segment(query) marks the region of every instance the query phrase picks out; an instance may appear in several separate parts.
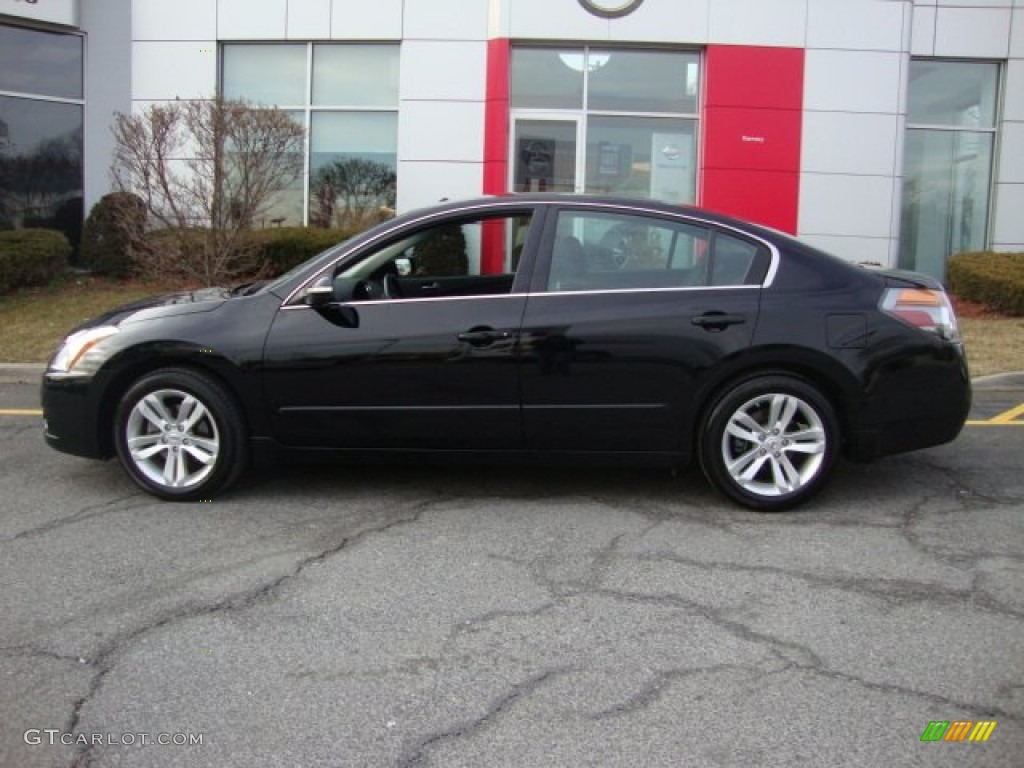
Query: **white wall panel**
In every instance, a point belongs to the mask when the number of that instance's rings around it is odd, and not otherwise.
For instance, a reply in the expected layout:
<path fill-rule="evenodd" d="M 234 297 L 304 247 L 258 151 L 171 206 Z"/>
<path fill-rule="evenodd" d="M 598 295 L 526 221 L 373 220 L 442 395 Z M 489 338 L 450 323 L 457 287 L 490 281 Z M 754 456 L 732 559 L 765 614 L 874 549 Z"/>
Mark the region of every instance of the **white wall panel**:
<path fill-rule="evenodd" d="M 284 39 L 286 35 L 287 17 L 287 0 L 261 0 L 257 3 L 250 0 L 217 0 L 218 18 L 218 36 L 221 40 L 244 39 Z"/>
<path fill-rule="evenodd" d="M 581 40 L 605 41 L 609 39 L 609 22 L 586 11 L 578 2 L 566 0 L 555 2 L 551 0 L 504 0 L 510 4 L 510 36 L 514 38 Z"/>
<path fill-rule="evenodd" d="M 1016 243 L 1024 243 L 1024 218 L 1021 214 L 1024 209 L 1024 184 L 996 184 L 995 218 L 993 232 L 993 243 L 1000 246 Z"/>
<path fill-rule="evenodd" d="M 369 2 L 362 0 L 332 0 L 331 27 L 331 38 L 361 40 L 399 40 L 402 36 L 402 0 L 373 0 Z"/>
<path fill-rule="evenodd" d="M 433 0 L 412 0 L 405 3 L 404 14 L 404 37 L 410 39 L 486 40 L 488 36 L 489 4 L 486 0 L 444 0 L 440 2 Z"/>
<path fill-rule="evenodd" d="M 810 110 L 849 112 L 875 112 L 893 114 L 900 112 L 899 100 L 901 55 L 897 53 L 826 50 L 808 50 L 806 54 L 804 108 Z"/>
<path fill-rule="evenodd" d="M 803 47 L 806 41 L 807 11 L 807 0 L 773 0 L 769 3 L 762 0 L 713 0 L 710 5 L 709 35 L 711 41 L 717 44 L 730 44 Z"/>
<path fill-rule="evenodd" d="M 800 194 L 800 209 L 798 231 L 802 234 L 863 237 L 887 239 L 890 235 L 893 204 L 893 187 L 891 178 L 876 176 L 835 175 L 802 173 L 801 177 Z"/>
<path fill-rule="evenodd" d="M 162 0 L 134 0 L 131 17 L 132 27 L 132 39 L 137 40 L 208 40 L 217 38 L 217 6 L 209 0 L 179 0 L 173 3 Z"/>
<path fill-rule="evenodd" d="M 331 0 L 288 0 L 287 11 L 287 35 L 289 39 L 303 40 L 328 38 L 330 34 Z"/>
<path fill-rule="evenodd" d="M 711 0 L 644 0 L 643 4 L 633 13 L 610 22 L 611 38 L 618 41 L 658 42 L 692 44 L 706 44 L 709 40 L 709 24 Z"/>
<path fill-rule="evenodd" d="M 1000 160 L 997 175 L 998 182 L 1024 184 L 1024 122 L 1003 122 L 1000 127 L 1001 135 L 1000 139 L 1001 143 Z"/>
<path fill-rule="evenodd" d="M 399 135 L 398 158 L 404 161 L 438 161 L 483 162 L 484 112 L 484 103 L 477 102 L 402 101 L 399 114 Z"/>
<path fill-rule="evenodd" d="M 1015 0 L 936 0 L 935 4 L 939 6 L 958 7 L 1010 7 L 1015 4 Z M 1020 4 L 1020 0 L 1016 0 L 1016 4 Z"/>
<path fill-rule="evenodd" d="M 853 263 L 871 263 L 887 267 L 892 266 L 891 255 L 891 240 L 886 238 L 846 237 L 801 234 L 800 239 L 808 244 Z"/>
<path fill-rule="evenodd" d="M 913 25 L 911 49 L 912 54 L 916 56 L 934 56 L 935 46 L 935 37 L 937 10 L 933 7 L 927 7 L 918 5 L 913 8 Z"/>
<path fill-rule="evenodd" d="M 864 175 L 892 175 L 900 170 L 896 167 L 896 146 L 899 135 L 899 119 L 896 115 L 858 114 L 831 112 L 805 112 L 803 118 L 801 169 L 806 172 L 819 173 L 838 173 Z"/>
<path fill-rule="evenodd" d="M 487 42 L 461 42 L 411 41 L 403 43 L 401 53 L 400 92 L 404 98 L 418 100 L 454 100 L 483 101 L 486 97 Z"/>
<path fill-rule="evenodd" d="M 445 198 L 452 201 L 479 196 L 482 188 L 483 170 L 483 163 L 457 163 L 400 161 L 398 168 L 398 187 L 397 206 L 400 213 L 421 207 L 433 205 Z"/>
<path fill-rule="evenodd" d="M 1024 60 L 1011 60 L 1008 64 L 1005 85 L 1003 112 L 1004 120 L 1024 122 Z"/>
<path fill-rule="evenodd" d="M 945 56 L 1006 58 L 1008 54 L 1011 11 L 1007 9 L 992 9 L 939 7 L 937 11 L 935 56 Z"/>
<path fill-rule="evenodd" d="M 151 100 L 210 98 L 216 93 L 217 71 L 216 41 L 204 41 L 174 42 L 135 42 L 132 47 L 132 99 Z"/>
<path fill-rule="evenodd" d="M 854 3 L 847 0 L 809 0 L 807 32 L 807 47 L 812 48 L 829 48 L 865 50 L 899 51 L 903 49 L 904 4 L 883 0 L 860 0 Z"/>
<path fill-rule="evenodd" d="M 1024 8 L 1018 8 L 1013 11 L 1011 24 L 1010 57 L 1017 58 L 1024 58 Z"/>

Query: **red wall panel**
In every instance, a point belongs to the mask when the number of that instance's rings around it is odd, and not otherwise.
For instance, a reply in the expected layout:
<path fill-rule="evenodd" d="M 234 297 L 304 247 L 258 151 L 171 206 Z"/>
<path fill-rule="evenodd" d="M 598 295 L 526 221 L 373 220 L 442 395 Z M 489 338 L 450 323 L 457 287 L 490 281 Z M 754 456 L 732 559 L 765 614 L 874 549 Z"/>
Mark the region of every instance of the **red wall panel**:
<path fill-rule="evenodd" d="M 804 51 L 800 49 L 735 46 L 711 46 L 707 49 L 703 125 L 704 138 L 701 165 L 700 204 L 706 207 L 795 233 L 797 228 L 802 117 Z"/>

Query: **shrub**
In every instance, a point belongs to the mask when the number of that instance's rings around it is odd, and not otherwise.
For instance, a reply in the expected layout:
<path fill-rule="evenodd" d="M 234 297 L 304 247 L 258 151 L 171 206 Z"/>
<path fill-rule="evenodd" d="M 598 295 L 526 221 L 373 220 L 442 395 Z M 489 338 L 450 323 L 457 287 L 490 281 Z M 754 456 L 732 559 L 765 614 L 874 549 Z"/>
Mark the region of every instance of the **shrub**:
<path fill-rule="evenodd" d="M 308 228 L 302 227 L 281 228 L 253 230 L 245 234 L 257 249 L 258 261 L 264 264 L 268 275 L 275 276 L 281 274 L 356 233 L 352 230 Z"/>
<path fill-rule="evenodd" d="M 125 276 L 137 270 L 141 259 L 148 251 L 145 244 L 146 207 L 143 200 L 136 195 L 126 192 L 115 192 L 103 196 L 92 208 L 83 228 L 81 248 L 82 265 L 98 274 L 119 277 Z"/>
<path fill-rule="evenodd" d="M 60 231 L 39 229 L 0 231 L 0 294 L 16 288 L 44 284 L 59 276 L 67 267 L 72 248 L 65 235 Z"/>
<path fill-rule="evenodd" d="M 1006 314 L 1020 316 L 1024 315 L 1024 253 L 973 252 L 958 254 L 949 259 L 947 271 L 948 285 L 952 293 L 962 299 L 982 304 L 993 310 Z"/>

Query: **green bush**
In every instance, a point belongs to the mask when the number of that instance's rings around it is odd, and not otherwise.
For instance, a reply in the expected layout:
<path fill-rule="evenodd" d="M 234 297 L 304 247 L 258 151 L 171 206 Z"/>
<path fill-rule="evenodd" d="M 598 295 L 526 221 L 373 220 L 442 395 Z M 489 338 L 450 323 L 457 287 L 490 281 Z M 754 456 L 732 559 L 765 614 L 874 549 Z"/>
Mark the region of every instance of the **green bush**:
<path fill-rule="evenodd" d="M 136 195 L 128 192 L 115 192 L 103 196 L 92 208 L 87 218 L 82 232 L 81 253 L 82 265 L 98 274 L 116 277 L 122 277 L 138 270 L 140 258 L 145 252 L 146 207 L 144 201 Z"/>
<path fill-rule="evenodd" d="M 962 299 L 982 304 L 993 310 L 1009 315 L 1024 316 L 1024 253 L 971 252 L 954 255 L 948 262 L 947 273 L 948 287 L 953 294 Z"/>
<path fill-rule="evenodd" d="M 352 236 L 355 232 L 349 230 L 294 227 L 252 230 L 245 235 L 257 248 L 258 261 L 264 263 L 270 276 L 275 276 L 283 273 L 332 246 Z"/>
<path fill-rule="evenodd" d="M 41 229 L 23 229 L 25 230 L 0 231 L 0 293 L 5 293 L 16 288 L 44 284 L 61 275 L 68 268 L 71 246 L 64 234 L 60 231 Z"/>

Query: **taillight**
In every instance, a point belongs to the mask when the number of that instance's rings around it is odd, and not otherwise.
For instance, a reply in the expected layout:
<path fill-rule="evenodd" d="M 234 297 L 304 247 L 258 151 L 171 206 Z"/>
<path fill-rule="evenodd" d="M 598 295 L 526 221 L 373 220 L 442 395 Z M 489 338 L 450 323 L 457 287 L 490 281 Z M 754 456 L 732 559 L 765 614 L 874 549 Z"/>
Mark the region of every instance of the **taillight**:
<path fill-rule="evenodd" d="M 909 324 L 952 341 L 959 340 L 958 327 L 954 311 L 946 293 L 941 290 L 918 288 L 888 288 L 883 295 L 880 304 L 881 310 Z"/>

